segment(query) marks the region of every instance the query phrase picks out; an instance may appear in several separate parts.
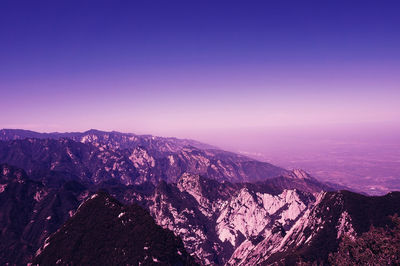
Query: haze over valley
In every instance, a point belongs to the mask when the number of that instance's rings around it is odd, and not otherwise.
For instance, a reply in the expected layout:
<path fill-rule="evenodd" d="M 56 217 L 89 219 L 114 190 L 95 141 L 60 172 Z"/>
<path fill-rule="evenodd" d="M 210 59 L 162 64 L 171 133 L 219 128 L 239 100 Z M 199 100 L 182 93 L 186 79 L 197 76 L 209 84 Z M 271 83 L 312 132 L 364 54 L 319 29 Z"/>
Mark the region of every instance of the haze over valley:
<path fill-rule="evenodd" d="M 156 0 L 149 1 L 1 0 L 0 6 L 0 265 L 108 265 L 205 265 L 209 266 L 302 265 L 400 265 L 400 2 L 393 0 L 316 1 Z"/>

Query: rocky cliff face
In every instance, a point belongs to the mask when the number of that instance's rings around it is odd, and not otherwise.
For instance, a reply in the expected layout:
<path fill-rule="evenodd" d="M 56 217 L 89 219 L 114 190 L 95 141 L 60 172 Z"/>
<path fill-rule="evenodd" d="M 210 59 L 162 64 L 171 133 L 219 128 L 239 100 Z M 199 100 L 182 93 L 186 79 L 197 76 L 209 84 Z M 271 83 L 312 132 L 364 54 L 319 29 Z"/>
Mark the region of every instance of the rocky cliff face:
<path fill-rule="evenodd" d="M 303 179 L 295 179 L 287 177 L 282 177 L 255 184 L 243 183 L 220 182 L 194 174 L 184 173 L 176 184 L 161 183 L 149 194 L 124 190 L 122 194 L 120 189 L 110 189 L 111 193 L 120 199 L 136 199 L 141 205 L 146 207 L 159 225 L 169 229 L 182 238 L 186 248 L 192 255 L 198 257 L 203 264 L 224 264 L 233 259 L 232 264 L 240 257 L 246 257 L 247 251 L 250 245 L 254 246 L 264 239 L 280 241 L 286 233 L 296 222 L 315 202 L 315 196 L 323 189 L 311 186 L 309 190 L 314 192 L 301 191 L 296 188 L 301 183 L 304 188 L 308 182 Z"/>
<path fill-rule="evenodd" d="M 161 183 L 151 192 L 139 192 L 136 188 L 121 193 L 121 189 L 110 189 L 112 194 L 128 201 L 134 199 L 147 209 L 159 225 L 172 231 L 181 238 L 189 253 L 199 258 L 202 264 L 224 265 L 256 265 L 266 263 L 282 262 L 290 265 L 300 261 L 318 261 L 326 263 L 329 253 L 335 252 L 342 238 L 346 236 L 355 238 L 368 230 L 371 225 L 383 227 L 390 223 L 388 216 L 400 212 L 400 193 L 393 193 L 383 197 L 369 197 L 347 191 L 333 192 L 325 192 L 325 185 L 317 183 L 313 180 L 290 177 L 280 177 L 257 183 L 240 183 L 220 182 L 197 175 L 185 173 L 176 184 Z"/>
<path fill-rule="evenodd" d="M 186 251 L 199 262 L 206 265 L 253 265 L 277 263 L 294 264 L 299 261 L 309 261 L 327 262 L 328 254 L 336 251 L 341 239 L 345 236 L 356 239 L 361 233 L 368 231 L 371 225 L 383 227 L 390 224 L 388 216 L 400 212 L 400 193 L 392 193 L 382 197 L 369 197 L 346 191 L 334 192 L 331 186 L 321 183 L 302 170 L 289 171 L 242 156 L 220 150 L 194 141 L 110 132 L 89 131 L 82 133 L 62 133 L 42 134 L 23 131 L 2 130 L 0 134 L 0 158 L 0 167 L 0 263 L 23 264 L 31 260 L 47 238 L 60 239 L 60 229 L 64 223 L 72 220 L 73 228 L 80 219 L 74 218 L 79 205 L 100 190 L 106 191 L 123 203 L 128 205 L 137 204 L 147 210 L 157 224 L 181 239 Z M 119 214 L 127 211 L 123 205 L 115 203 L 115 209 L 98 204 L 92 209 L 100 213 L 104 210 L 111 218 L 106 225 L 112 227 L 114 223 L 121 222 Z M 38 262 L 54 262 L 49 250 L 36 258 Z M 60 257 L 62 262 L 72 261 L 77 251 L 68 250 L 67 257 Z M 137 261 L 153 263 L 143 254 Z M 58 249 L 61 242 L 57 240 L 52 248 Z M 90 241 L 103 235 L 94 233 Z M 110 243 L 120 243 L 118 239 L 112 238 Z M 127 230 L 117 225 L 118 230 Z M 78 258 L 85 259 L 81 253 Z M 85 208 L 89 214 L 91 208 Z M 145 220 L 151 223 L 147 215 Z M 91 224 L 97 221 L 87 220 Z M 82 246 L 85 251 L 89 246 Z"/>
<path fill-rule="evenodd" d="M 392 222 L 389 216 L 393 215 L 400 212 L 400 192 L 395 192 L 379 197 L 370 197 L 347 191 L 340 191 L 338 192 L 323 192 L 319 194 L 315 203 L 297 221 L 282 240 L 278 248 L 269 253 L 268 252 L 266 257 L 264 252 L 254 252 L 259 254 L 257 263 L 269 264 L 277 261 L 287 264 L 293 264 L 299 261 L 326 263 L 328 262 L 328 255 L 336 251 L 339 243 L 345 237 L 356 240 L 361 234 L 368 231 L 371 226 L 382 227 L 390 226 Z M 243 261 L 250 262 L 252 258 L 251 254 Z M 267 243 L 262 242 L 258 248 L 266 247 Z"/>

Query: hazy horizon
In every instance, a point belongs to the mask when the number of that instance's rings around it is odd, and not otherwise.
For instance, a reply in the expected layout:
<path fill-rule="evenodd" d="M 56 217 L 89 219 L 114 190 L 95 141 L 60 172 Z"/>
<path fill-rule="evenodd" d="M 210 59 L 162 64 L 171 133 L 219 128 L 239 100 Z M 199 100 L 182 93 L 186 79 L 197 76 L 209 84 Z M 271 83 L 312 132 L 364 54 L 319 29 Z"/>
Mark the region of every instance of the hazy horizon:
<path fill-rule="evenodd" d="M 0 15 L 1 69 L 0 74 L 2 98 L 0 123 L 2 127 L 23 128 L 41 131 L 67 131 L 94 128 L 174 136 L 200 138 L 209 138 L 210 133 L 292 127 L 316 130 L 346 126 L 356 124 L 362 127 L 380 124 L 400 126 L 400 109 L 398 104 L 400 97 L 400 36 L 397 31 L 400 21 L 395 3 L 389 1 L 379 5 L 366 1 L 349 3 L 345 1 L 321 3 L 316 2 L 268 3 L 257 1 L 244 5 L 239 2 L 174 2 L 153 4 L 138 2 L 122 5 L 99 1 L 95 4 L 75 2 L 49 2 L 17 4 L 11 0 L 1 3 Z"/>
<path fill-rule="evenodd" d="M 338 184 L 354 190 L 372 195 L 382 195 L 392 191 L 400 191 L 400 136 L 399 132 L 392 127 L 390 133 L 382 129 L 378 131 L 367 131 L 365 127 L 362 136 L 359 131 L 345 131 L 329 134 L 325 131 L 310 134 L 306 131 L 285 131 L 284 134 L 276 132 L 262 132 L 253 130 L 245 137 L 239 136 L 232 132 L 228 135 L 221 133 L 217 140 L 214 136 L 210 142 L 206 139 L 190 138 L 222 149 L 241 154 L 257 160 L 268 162 L 287 169 L 303 169 L 314 177 L 322 181 Z M 178 137 L 176 136 L 160 136 L 164 137 Z M 126 133 L 138 133 L 136 132 L 121 132 Z M 232 142 L 236 139 L 236 144 Z"/>
<path fill-rule="evenodd" d="M 388 1 L 378 4 L 372 1 L 298 2 L 272 2 L 256 1 L 244 4 L 236 1 L 145 2 L 113 3 L 102 1 L 82 3 L 78 1 L 23 2 L 3 1 L 0 5 L 0 86 L 2 98 L 0 124 L 1 128 L 20 128 L 43 132 L 84 131 L 91 128 L 102 130 L 194 139 L 236 152 L 240 152 L 290 167 L 295 155 L 317 161 L 316 155 L 329 154 L 332 148 L 344 143 L 356 153 L 345 160 L 355 160 L 365 145 L 378 153 L 387 145 L 398 145 L 400 132 L 400 44 L 398 2 Z"/>
<path fill-rule="evenodd" d="M 400 264 L 400 32 L 400 0 L 289 0 L 285 1 L 251 0 L 122 0 L 0 0 L 0 265 L 250 265 L 379 265 Z M 34 132 L 10 131 L 1 129 L 29 130 Z"/>

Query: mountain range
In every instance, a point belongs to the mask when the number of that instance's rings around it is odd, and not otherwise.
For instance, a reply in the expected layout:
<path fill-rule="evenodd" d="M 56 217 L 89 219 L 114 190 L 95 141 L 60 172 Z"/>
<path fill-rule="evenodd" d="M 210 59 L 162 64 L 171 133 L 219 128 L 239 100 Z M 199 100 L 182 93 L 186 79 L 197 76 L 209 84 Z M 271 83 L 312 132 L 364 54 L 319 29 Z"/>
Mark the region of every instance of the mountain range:
<path fill-rule="evenodd" d="M 333 184 L 321 182 L 300 169 L 288 170 L 192 140 L 187 140 L 92 130 L 81 133 L 39 133 L 30 131 L 0 129 L 0 264 L 22 265 L 30 262 L 41 265 L 101 264 L 114 265 L 127 264 L 194 265 L 239 265 L 315 263 L 329 264 L 329 256 L 337 251 L 344 238 L 356 239 L 372 226 L 384 228 L 394 225 L 389 216 L 400 213 L 400 192 L 393 192 L 381 197 L 372 197 L 351 192 Z"/>

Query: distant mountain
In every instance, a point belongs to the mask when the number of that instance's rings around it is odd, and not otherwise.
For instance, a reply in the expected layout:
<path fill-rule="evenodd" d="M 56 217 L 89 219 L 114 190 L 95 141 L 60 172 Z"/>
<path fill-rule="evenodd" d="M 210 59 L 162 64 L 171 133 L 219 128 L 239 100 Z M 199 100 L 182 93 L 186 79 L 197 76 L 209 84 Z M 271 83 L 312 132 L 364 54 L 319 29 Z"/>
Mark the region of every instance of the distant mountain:
<path fill-rule="evenodd" d="M 155 224 L 151 216 L 141 207 L 135 204 L 125 206 L 102 191 L 93 195 L 81 205 L 73 216 L 54 234 L 48 238 L 33 260 L 33 264 L 46 265 L 151 265 L 157 264 L 164 265 L 196 265 L 195 261 L 187 253 L 179 237 Z"/>
<path fill-rule="evenodd" d="M 176 151 L 186 146 L 192 146 L 201 149 L 218 149 L 214 146 L 199 142 L 195 140 L 158 137 L 150 135 L 138 135 L 131 133 L 122 133 L 114 131 L 108 132 L 93 129 L 83 132 L 71 132 L 61 133 L 57 132 L 49 133 L 41 133 L 28 130 L 18 129 L 0 129 L 0 140 L 6 141 L 9 140 L 17 140 L 30 138 L 45 139 L 55 139 L 68 138 L 76 141 L 97 143 L 99 145 L 113 146 L 115 148 L 134 148 L 138 146 L 148 146 L 157 151 Z"/>
<path fill-rule="evenodd" d="M 356 239 L 373 225 L 379 227 L 392 226 L 388 216 L 400 212 L 400 193 L 393 192 L 383 197 L 370 197 L 346 191 L 336 191 L 341 187 L 331 184 L 322 183 L 300 169 L 290 171 L 243 156 L 217 149 L 208 145 L 186 140 L 91 130 L 83 133 L 53 133 L 45 134 L 19 130 L 1 130 L 0 139 L 0 264 L 25 264 L 33 259 L 42 264 L 82 264 L 102 258 L 110 264 L 134 264 L 140 262 L 152 264 L 162 260 L 164 264 L 179 263 L 193 263 L 188 254 L 204 265 L 238 265 L 281 264 L 292 265 L 298 262 L 327 263 L 329 254 L 336 252 L 344 236 Z M 133 219 L 159 233 L 172 231 L 176 238 L 165 237 L 171 244 L 161 248 L 154 243 L 147 248 L 141 238 L 132 246 L 124 246 L 132 239 L 136 239 L 137 233 Z M 96 255 L 97 248 L 108 254 L 106 259 Z M 139 227 L 153 242 L 155 235 L 146 233 L 146 228 Z M 109 245 L 102 245 L 96 242 L 103 242 L 115 246 L 115 250 L 109 249 Z M 110 229 L 110 235 L 106 235 L 104 227 Z M 155 227 L 154 221 L 165 230 Z M 182 251 L 182 242 L 187 254 Z M 100 190 L 108 193 L 96 194 Z M 129 217 L 126 222 L 121 217 Z"/>
<path fill-rule="evenodd" d="M 44 134 L 19 130 L 0 130 L 0 137 L 0 163 L 8 163 L 24 169 L 33 177 L 42 180 L 55 172 L 68 178 L 96 184 L 105 180 L 114 178 L 127 185 L 151 182 L 156 185 L 160 181 L 175 182 L 185 172 L 204 175 L 219 181 L 242 182 L 254 182 L 289 173 L 288 171 L 265 162 L 261 162 L 236 154 L 212 148 L 211 146 L 190 140 L 181 140 L 173 138 L 164 138 L 149 136 L 140 136 L 115 132 L 104 132 L 93 130 L 82 133 L 49 133 Z"/>

